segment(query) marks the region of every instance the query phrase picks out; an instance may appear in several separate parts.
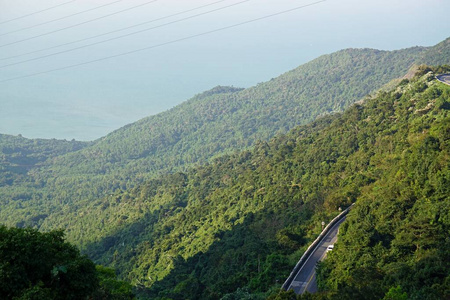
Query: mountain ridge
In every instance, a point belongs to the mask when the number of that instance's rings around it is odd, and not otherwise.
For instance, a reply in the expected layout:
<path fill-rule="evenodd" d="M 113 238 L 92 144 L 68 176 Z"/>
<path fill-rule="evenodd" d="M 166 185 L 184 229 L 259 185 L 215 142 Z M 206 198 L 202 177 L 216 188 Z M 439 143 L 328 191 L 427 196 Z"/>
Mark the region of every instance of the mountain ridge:
<path fill-rule="evenodd" d="M 342 110 L 365 95 L 376 90 L 390 80 L 404 75 L 411 65 L 421 59 L 444 60 L 449 58 L 438 56 L 449 49 L 449 39 L 433 47 L 417 47 L 393 51 L 349 49 L 322 56 L 267 82 L 246 89 L 218 87 L 197 96 L 163 113 L 145 118 L 115 131 L 80 150 L 63 155 L 50 157 L 22 176 L 17 177 L 16 184 L 4 184 L 0 188 L 0 216 L 6 224 L 35 226 L 44 231 L 56 227 L 66 228 L 69 240 L 83 247 L 101 237 L 86 237 L 72 231 L 70 227 L 83 224 L 83 217 L 78 211 L 107 195 L 119 194 L 130 189 L 151 178 L 184 170 L 191 166 L 204 163 L 215 157 L 247 148 L 260 141 L 266 141 L 275 135 L 284 133 L 296 126 L 310 122 L 319 116 Z M 73 222 L 66 219 L 66 215 L 73 215 Z"/>
<path fill-rule="evenodd" d="M 419 241 L 434 249 L 446 250 L 443 235 L 448 227 L 448 194 L 447 178 L 439 174 L 448 174 L 448 139 L 450 88 L 441 84 L 426 69 L 414 79 L 400 83 L 395 89 L 367 98 L 363 105 L 355 104 L 344 112 L 326 116 L 307 125 L 297 127 L 284 135 L 278 135 L 268 142 L 259 142 L 252 149 L 220 157 L 209 163 L 181 173 L 171 174 L 145 182 L 133 189 L 109 196 L 92 204 L 87 212 L 90 226 L 111 226 L 97 219 L 103 218 L 127 224 L 87 248 L 87 252 L 100 262 L 111 265 L 140 287 L 142 294 L 152 299 L 181 299 L 185 297 L 200 299 L 218 299 L 226 296 L 238 298 L 243 288 L 256 299 L 263 299 L 267 293 L 278 293 L 276 281 L 286 277 L 310 241 L 320 232 L 321 221 L 328 221 L 338 213 L 338 208 L 356 202 L 354 212 L 350 212 L 351 227 L 343 228 L 344 232 L 358 232 L 357 245 L 365 245 L 364 253 L 377 252 L 382 245 L 389 251 L 393 223 L 401 223 L 396 243 L 404 249 L 414 248 L 400 242 L 409 223 L 412 214 L 427 203 L 431 209 L 423 212 L 425 227 L 430 214 L 434 214 L 436 239 L 427 236 Z M 385 284 L 369 274 L 359 279 L 358 270 L 350 269 L 353 281 L 348 286 L 363 298 L 380 299 L 397 282 L 404 284 L 405 277 L 398 272 Z M 385 221 L 373 225 L 369 209 L 387 211 L 396 218 L 388 222 L 389 217 L 375 216 Z M 336 290 L 345 278 L 339 266 L 332 266 L 334 273 L 343 275 L 329 279 L 331 292 Z M 335 261 L 345 261 L 345 266 L 352 266 L 351 258 L 357 254 L 342 251 Z M 439 274 L 430 274 L 438 287 L 433 292 L 439 294 L 445 283 Z M 420 296 L 431 286 L 410 283 Z M 366 294 L 364 287 L 367 276 L 373 280 L 371 293 Z M 394 189 L 392 178 L 401 179 L 401 192 Z M 389 184 L 389 194 L 384 194 L 381 188 Z M 346 247 L 354 237 L 346 235 Z M 363 255 L 357 262 L 363 265 L 366 261 Z M 390 259 L 399 259 L 395 251 Z M 443 256 L 439 254 L 435 258 L 442 262 Z M 415 254 L 408 250 L 408 259 Z M 376 265 L 377 260 L 371 259 L 371 265 Z"/>
<path fill-rule="evenodd" d="M 393 79 L 404 76 L 411 66 L 422 61 L 448 61 L 449 39 L 433 47 L 418 47 L 395 51 L 349 49 L 323 56 L 269 81 L 247 89 L 220 86 L 200 94 L 170 110 L 126 126 L 90 144 L 49 140 L 42 143 L 49 148 L 30 169 L 0 173 L 0 217 L 5 224 L 21 227 L 31 226 L 44 230 L 64 227 L 68 238 L 97 261 L 114 267 L 126 278 L 142 288 L 142 293 L 157 297 L 183 298 L 191 286 L 196 288 L 191 292 L 213 299 L 237 293 L 238 283 L 257 293 L 267 294 L 277 278 L 286 275 L 295 257 L 320 228 L 320 220 L 327 220 L 336 213 L 338 205 L 345 206 L 357 200 L 385 176 L 387 171 L 408 153 L 429 145 L 434 152 L 430 160 L 438 162 L 436 170 L 445 165 L 445 134 L 449 91 L 439 86 L 432 77 L 400 81 L 395 90 L 374 92 Z M 42 152 L 33 146 L 36 141 L 13 137 L 24 142 L 12 151 L 2 147 L 2 169 L 10 167 L 10 157 L 22 163 Z M 432 69 L 419 67 L 422 76 Z M 228 270 L 221 260 L 233 263 Z M 175 266 L 181 268 L 179 274 L 173 273 Z M 364 104 L 352 104 L 363 98 Z"/>

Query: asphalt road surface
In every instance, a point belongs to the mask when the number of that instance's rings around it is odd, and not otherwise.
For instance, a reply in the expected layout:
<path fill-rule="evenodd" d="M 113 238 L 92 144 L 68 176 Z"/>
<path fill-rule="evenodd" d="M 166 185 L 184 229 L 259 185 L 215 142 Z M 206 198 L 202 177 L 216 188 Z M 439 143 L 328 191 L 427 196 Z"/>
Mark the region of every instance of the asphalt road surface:
<path fill-rule="evenodd" d="M 337 239 L 338 230 L 340 225 L 345 221 L 345 217 L 335 224 L 329 232 L 324 238 L 316 247 L 297 274 L 296 275 L 288 290 L 291 289 L 297 294 L 301 294 L 307 291 L 311 293 L 317 292 L 316 275 L 315 268 L 318 261 L 322 261 L 326 256 L 327 252 L 327 247 L 335 243 Z"/>
<path fill-rule="evenodd" d="M 450 85 L 450 74 L 444 74 L 436 76 L 437 79 L 442 82 L 446 84 Z"/>

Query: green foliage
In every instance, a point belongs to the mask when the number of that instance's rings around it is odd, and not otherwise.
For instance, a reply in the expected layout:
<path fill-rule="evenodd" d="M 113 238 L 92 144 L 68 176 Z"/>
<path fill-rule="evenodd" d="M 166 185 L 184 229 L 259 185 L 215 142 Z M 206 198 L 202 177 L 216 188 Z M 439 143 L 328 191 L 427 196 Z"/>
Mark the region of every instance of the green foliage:
<path fill-rule="evenodd" d="M 186 170 L 189 166 L 208 161 L 220 155 L 251 147 L 259 140 L 268 140 L 276 134 L 283 133 L 298 125 L 305 124 L 320 116 L 343 110 L 355 101 L 376 90 L 392 79 L 403 75 L 414 61 L 418 61 L 435 48 L 416 47 L 397 51 L 382 51 L 367 49 L 350 49 L 323 56 L 269 81 L 247 89 L 227 87 L 218 87 L 203 93 L 168 111 L 139 121 L 118 130 L 80 150 L 56 157 L 52 156 L 37 164 L 30 164 L 31 168 L 15 170 L 21 172 L 19 178 L 13 169 L 17 165 L 9 165 L 1 172 L 4 184 L 0 189 L 0 217 L 5 225 L 25 227 L 30 226 L 47 230 L 54 228 L 65 228 L 68 239 L 82 247 L 114 232 L 122 224 L 138 220 L 127 213 L 129 219 L 123 219 L 107 226 L 94 226 L 84 218 L 85 213 L 80 211 L 106 195 L 115 195 L 134 187 L 147 180 L 163 174 Z M 21 155 L 22 147 L 16 147 L 11 155 Z"/>
<path fill-rule="evenodd" d="M 223 300 L 260 300 L 265 299 L 264 297 L 250 293 L 248 289 L 246 288 L 238 288 L 235 292 L 227 294 L 220 299 Z"/>
<path fill-rule="evenodd" d="M 393 285 L 400 285 L 409 291 L 416 291 L 411 297 L 424 297 L 425 289 L 431 298 L 442 296 L 445 290 L 443 281 L 448 275 L 445 252 L 448 246 L 448 207 L 449 183 L 448 110 L 435 105 L 439 101 L 449 101 L 450 89 L 431 79 L 433 75 L 425 75 L 409 82 L 388 93 L 384 92 L 360 105 L 355 105 L 342 115 L 334 115 L 297 129 L 268 143 L 260 143 L 251 151 L 243 152 L 220 158 L 207 165 L 190 170 L 185 176 L 172 175 L 150 182 L 128 192 L 131 199 L 149 207 L 167 198 L 170 209 L 151 210 L 159 216 L 148 219 L 157 221 L 141 228 L 151 228 L 151 234 L 142 234 L 128 249 L 134 256 L 104 256 L 105 262 L 113 261 L 133 279 L 152 287 L 147 293 L 152 298 L 164 295 L 180 282 L 182 274 L 192 274 L 199 282 L 195 285 L 204 291 L 200 298 L 207 299 L 231 293 L 239 287 L 247 287 L 255 294 L 268 292 L 268 287 L 281 283 L 294 263 L 290 258 L 298 247 L 307 245 L 323 218 L 329 219 L 339 206 L 345 206 L 359 199 L 348 220 L 341 230 L 343 236 L 318 274 L 321 287 L 348 297 L 382 299 Z M 138 267 L 133 269 L 119 262 L 132 258 Z M 130 233 L 126 229 L 116 236 L 119 245 Z M 413 254 L 423 253 L 404 265 L 400 264 Z M 396 267 L 406 277 L 399 281 Z M 381 267 L 385 263 L 392 275 Z M 181 260 L 169 257 L 181 254 Z M 216 294 L 204 293 L 212 289 Z M 113 245 L 112 249 L 125 249 Z M 388 257 L 385 248 L 392 252 Z M 153 280 L 142 281 L 146 276 Z"/>
<path fill-rule="evenodd" d="M 26 179 L 27 172 L 37 167 L 46 161 L 50 160 L 55 157 L 79 150 L 90 145 L 90 143 L 74 141 L 65 141 L 53 139 L 52 140 L 36 139 L 32 140 L 24 138 L 20 136 L 16 137 L 8 135 L 0 134 L 0 187 L 5 186 L 10 186 L 14 184 L 20 183 Z"/>
<path fill-rule="evenodd" d="M 377 138 L 375 144 L 383 150 L 379 155 L 375 153 L 370 162 L 378 167 L 379 179 L 365 188 L 347 219 L 347 223 L 341 228 L 339 241 L 333 251 L 319 269 L 318 275 L 320 289 L 332 291 L 347 298 L 352 297 L 368 299 L 438 299 L 445 299 L 449 294 L 448 282 L 450 266 L 449 248 L 450 216 L 450 180 L 449 111 L 439 103 L 448 103 L 450 96 L 450 89 L 434 81 L 434 75 L 427 72 L 443 69 L 426 67 L 423 77 L 414 79 L 407 85 L 397 88 L 397 95 L 391 94 L 392 111 L 390 119 L 395 120 L 385 131 L 387 135 Z"/>
<path fill-rule="evenodd" d="M 428 51 L 422 54 L 422 56 L 419 61 L 421 64 L 432 65 L 436 65 L 434 66 L 449 64 L 448 58 L 450 57 L 450 38 L 448 38 L 433 47 Z M 437 71 L 439 73 L 443 73 L 438 71 Z"/>
<path fill-rule="evenodd" d="M 394 287 L 390 288 L 383 299 L 384 300 L 408 300 L 408 296 L 406 292 L 403 292 L 401 286 L 396 286 L 398 287 Z"/>
<path fill-rule="evenodd" d="M 111 268 L 107 268 L 98 264 L 96 267 L 100 287 L 94 294 L 92 297 L 95 299 L 101 299 L 124 300 L 129 300 L 134 299 L 134 294 L 132 290 L 132 285 L 128 282 L 117 280 L 115 270 Z"/>
<path fill-rule="evenodd" d="M 0 217 L 6 224 L 41 228 L 66 228 L 67 236 L 95 261 L 115 268 L 121 278 L 137 286 L 141 296 L 153 299 L 217 299 L 236 296 L 263 298 L 279 288 L 307 246 L 319 234 L 321 221 L 328 221 L 337 214 L 339 208 L 358 203 L 342 230 L 343 237 L 319 272 L 320 286 L 330 292 L 314 295 L 305 295 L 303 299 L 324 299 L 334 296 L 382 299 L 391 287 L 400 286 L 416 299 L 448 296 L 448 240 L 450 177 L 448 169 L 449 129 L 449 88 L 436 82 L 427 72 L 423 77 L 404 81 L 394 90 L 381 92 L 351 107 L 342 114 L 335 113 L 394 78 L 404 74 L 410 65 L 434 49 L 414 48 L 394 52 L 349 49 L 320 58 L 268 82 L 246 90 L 219 87 L 200 95 L 169 111 L 125 127 L 78 151 L 59 156 L 51 153 L 0 188 Z M 101 288 L 96 297 L 128 299 L 130 286 L 122 282 L 116 282 L 111 271 L 99 269 Z M 24 288 L 24 295 L 44 299 L 53 295 L 43 281 Z M 63 264 L 54 264 L 49 270 L 49 276 L 66 276 L 70 270 Z M 326 116 L 304 126 L 296 126 L 312 121 L 322 114 Z M 22 151 L 20 146 L 5 157 Z"/>
<path fill-rule="evenodd" d="M 134 299 L 132 287 L 129 283 L 117 280 L 115 270 L 101 266 L 95 267 L 92 261 L 81 255 L 76 247 L 64 241 L 64 235 L 62 231 L 53 231 L 46 233 L 41 233 L 34 229 L 28 228 L 8 228 L 0 225 L 0 299 L 42 300 L 61 299 L 114 299 L 119 300 Z"/>
<path fill-rule="evenodd" d="M 419 289 L 422 297 L 425 290 L 438 296 L 445 292 L 441 278 L 446 278 L 446 258 L 436 248 L 446 249 L 446 227 L 439 223 L 450 219 L 447 215 L 449 190 L 448 153 L 449 111 L 435 104 L 449 101 L 450 89 L 436 82 L 430 73 L 420 78 L 414 78 L 390 92 L 384 92 L 360 105 L 354 105 L 344 113 L 325 117 L 309 125 L 297 128 L 268 142 L 258 142 L 251 151 L 240 152 L 218 158 L 206 165 L 151 180 L 125 192 L 106 197 L 89 207 L 90 222 L 96 227 L 106 223 L 106 218 L 123 222 L 122 228 L 99 242 L 89 245 L 86 251 L 99 262 L 113 266 L 129 280 L 140 287 L 140 293 L 152 299 L 177 299 L 188 298 L 215 299 L 237 292 L 237 288 L 245 288 L 254 296 L 271 293 L 272 287 L 279 287 L 308 244 L 320 230 L 321 220 L 330 221 L 338 209 L 356 201 L 357 205 L 349 217 L 348 225 L 343 225 L 342 247 L 349 247 L 344 256 L 340 255 L 341 239 L 329 258 L 337 264 L 324 263 L 319 272 L 319 286 L 347 297 L 382 299 L 391 287 L 399 284 L 409 291 Z M 397 267 L 410 277 L 399 282 L 388 275 L 379 265 L 386 260 L 393 262 L 410 255 L 412 250 L 427 253 L 417 264 L 389 265 L 394 271 Z M 387 246 L 396 254 L 386 258 L 383 253 Z M 427 200 L 439 199 L 439 205 L 428 205 Z M 358 265 L 350 276 L 348 268 Z M 411 214 L 419 210 L 427 213 Z M 362 219 L 354 222 L 355 215 Z"/>
<path fill-rule="evenodd" d="M 279 291 L 270 295 L 267 299 L 268 300 L 321 300 L 332 299 L 334 298 L 330 298 L 330 295 L 319 293 L 311 294 L 307 292 L 303 294 L 299 295 L 297 295 L 292 291 L 294 290 L 291 290 L 287 291 Z"/>
<path fill-rule="evenodd" d="M 62 231 L 54 231 L 47 233 L 40 233 L 33 229 L 26 229 L 8 228 L 0 225 L 0 298 L 7 299 L 85 299 L 97 289 L 98 283 L 94 264 L 86 256 L 81 256 L 76 248 L 64 241 Z"/>

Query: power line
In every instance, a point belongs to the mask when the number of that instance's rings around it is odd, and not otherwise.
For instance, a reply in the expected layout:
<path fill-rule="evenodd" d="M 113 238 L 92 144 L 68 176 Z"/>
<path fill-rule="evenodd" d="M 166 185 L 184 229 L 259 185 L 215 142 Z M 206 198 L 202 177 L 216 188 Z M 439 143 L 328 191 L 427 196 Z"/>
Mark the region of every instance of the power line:
<path fill-rule="evenodd" d="M 212 3 L 200 6 L 187 10 L 176 13 L 155 19 L 134 25 L 111 31 L 97 35 L 85 38 L 70 42 L 65 43 L 50 47 L 25 53 L 17 55 L 4 58 L 0 58 L 0 61 L 5 60 L 16 58 L 36 53 L 57 48 L 84 41 L 103 36 L 110 34 L 120 32 L 132 28 L 159 21 L 172 17 L 183 14 L 203 8 L 222 2 L 230 0 L 221 0 Z M 60 30 L 67 29 L 65 28 Z"/>
<path fill-rule="evenodd" d="M 124 0 L 117 0 L 106 4 L 105 4 L 89 9 L 76 13 L 62 17 L 48 21 L 31 26 L 12 31 L 6 33 L 0 34 L 0 36 L 8 35 L 9 34 L 18 32 L 37 27 L 51 23 L 62 20 L 68 18 L 84 13 L 91 11 L 108 6 L 122 1 Z"/>
<path fill-rule="evenodd" d="M 178 15 L 183 14 L 209 6 L 222 2 L 230 0 L 221 0 L 208 4 L 204 5 L 177 13 L 155 19 L 134 25 L 111 31 L 93 36 L 86 38 L 81 39 L 74 41 L 65 43 L 50 47 L 21 54 L 3 58 L 0 58 L 0 61 L 19 57 L 40 52 L 53 49 L 72 44 L 88 40 L 110 34 L 126 30 L 132 28 L 140 26 L 172 17 Z M 22 40 L 7 44 L 1 45 L 0 44 L 0 48 L 21 42 L 57 32 L 70 28 L 83 24 L 93 21 L 90 21 L 84 22 L 79 24 L 63 28 L 50 32 Z M 142 4 L 144 5 L 158 0 L 153 1 Z M 96 20 L 104 17 L 93 19 Z M 113 14 L 120 13 L 118 12 Z"/>
<path fill-rule="evenodd" d="M 159 0 L 153 0 L 135 6 L 118 11 L 110 14 L 99 17 L 79 23 L 69 26 L 55 30 L 42 34 L 17 41 L 2 45 L 0 45 L 0 47 L 4 47 L 10 45 L 16 44 L 22 42 L 38 38 L 44 36 L 48 35 L 65 30 L 83 25 L 92 22 L 112 16 L 121 13 L 150 4 L 155 2 Z"/>
<path fill-rule="evenodd" d="M 5 21 L 0 22 L 0 25 L 3 24 L 17 20 L 30 16 L 43 12 L 59 7 L 76 1 L 77 0 L 73 0 L 63 3 L 59 4 L 55 6 L 50 7 L 42 10 L 31 13 L 18 17 Z"/>
<path fill-rule="evenodd" d="M 252 0 L 245 0 L 240 2 L 239 2 L 219 8 L 208 11 L 187 17 L 156 26 L 149 28 L 137 31 L 123 35 L 115 37 L 89 44 L 69 49 L 49 54 L 29 59 L 21 61 L 0 66 L 0 68 L 3 68 L 16 65 L 22 64 L 28 62 L 50 57 L 57 55 L 66 53 L 93 46 L 104 43 L 114 40 L 126 37 L 144 32 L 155 29 L 167 26 L 172 24 L 177 23 L 198 17 L 204 15 L 214 12 L 218 11 L 234 6 L 247 2 Z"/>
<path fill-rule="evenodd" d="M 207 35 L 218 32 L 237 27 L 269 18 L 280 15 L 285 14 L 297 10 L 318 4 L 327 1 L 325 0 L 321 0 L 319 1 L 300 6 L 290 9 L 261 17 L 247 21 L 227 26 L 213 30 L 189 36 L 182 38 L 159 44 L 130 51 L 97 59 L 54 69 L 17 77 L 1 80 L 0 79 L 0 83 L 27 78 L 59 71 L 86 65 L 93 63 L 123 56 L 133 54 L 139 52 L 164 46 L 191 39 L 198 37 Z"/>

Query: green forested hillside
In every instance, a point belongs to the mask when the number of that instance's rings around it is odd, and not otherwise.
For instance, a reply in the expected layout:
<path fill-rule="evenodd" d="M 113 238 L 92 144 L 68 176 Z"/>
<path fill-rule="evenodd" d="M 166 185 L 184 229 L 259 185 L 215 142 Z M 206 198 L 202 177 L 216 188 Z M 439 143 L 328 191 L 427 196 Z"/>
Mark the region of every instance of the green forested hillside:
<path fill-rule="evenodd" d="M 403 75 L 413 63 L 418 62 L 430 53 L 437 53 L 435 47 L 448 49 L 448 41 L 431 48 L 418 47 L 396 51 L 381 51 L 369 49 L 349 49 L 326 55 L 272 80 L 247 89 L 240 89 L 229 87 L 217 87 L 196 97 L 168 111 L 126 126 L 97 141 L 82 150 L 46 160 L 43 165 L 30 171 L 13 184 L 0 187 L 0 217 L 6 225 L 37 225 L 44 230 L 55 228 L 66 228 L 69 240 L 80 246 L 95 241 L 108 232 L 98 232 L 82 236 L 72 230 L 73 224 L 78 223 L 75 227 L 86 226 L 84 216 L 77 210 L 89 206 L 91 202 L 99 198 L 132 188 L 147 179 L 162 174 L 183 170 L 191 165 L 204 162 L 214 157 L 253 145 L 258 140 L 267 140 L 276 134 L 286 132 L 295 126 L 308 123 L 319 116 L 343 109 L 366 94 L 374 91 L 392 79 Z M 438 54 L 433 54 L 433 60 L 443 59 Z M 69 214 L 74 217 L 70 221 L 65 217 Z"/>
<path fill-rule="evenodd" d="M 419 60 L 421 64 L 434 65 L 443 65 L 448 64 L 448 59 L 450 56 L 450 38 L 447 38 L 447 39 L 431 48 L 430 47 L 428 51 L 424 52 Z"/>
<path fill-rule="evenodd" d="M 368 94 L 377 90 L 392 79 L 403 76 L 412 65 L 426 55 L 431 48 L 416 47 L 397 51 L 382 51 L 370 49 L 349 49 L 323 56 L 269 81 L 247 89 L 240 89 L 229 87 L 218 87 L 198 95 L 168 111 L 146 118 L 115 131 L 84 151 L 63 157 L 52 163 L 52 169 L 65 174 L 112 174 L 125 171 L 129 173 L 155 173 L 179 170 L 181 166 L 204 161 L 219 154 L 248 147 L 256 140 L 267 140 L 278 133 L 284 133 L 296 126 L 308 123 L 321 115 L 339 111 Z"/>
<path fill-rule="evenodd" d="M 3 214 L 1 219 L 1 223 L 6 223 L 7 217 L 13 210 L 26 206 L 26 201 L 40 198 L 42 194 L 29 191 L 29 185 L 32 184 L 36 190 L 42 188 L 46 181 L 35 178 L 31 180 L 39 167 L 56 157 L 88 147 L 91 143 L 71 141 L 36 139 L 31 140 L 26 138 L 0 134 L 0 190 L 7 190 L 6 194 L 0 196 L 1 200 L 0 210 Z M 16 223 L 10 225 L 27 226 L 31 226 L 40 225 L 45 218 L 47 217 L 48 213 L 43 212 L 37 207 L 37 203 L 33 203 L 32 208 L 28 209 L 24 213 L 20 211 L 15 219 Z M 31 184 L 24 184 L 29 181 Z"/>
<path fill-rule="evenodd" d="M 367 188 L 358 200 L 346 223 L 341 228 L 339 242 L 320 269 L 322 289 L 333 291 L 334 298 L 395 299 L 392 295 L 404 295 L 404 299 L 450 299 L 450 117 L 449 88 L 440 83 L 440 88 L 426 88 L 422 83 L 414 88 L 402 87 L 398 89 L 399 100 L 393 103 L 403 111 L 407 109 L 420 116 L 415 118 L 407 117 L 409 122 L 408 126 L 397 124 L 391 127 L 395 134 L 390 134 L 381 140 L 379 145 L 388 152 L 374 160 L 386 167 L 385 176 Z M 395 135 L 399 131 L 410 131 L 401 138 Z M 440 114 L 435 111 L 439 107 L 446 113 Z M 408 144 L 409 148 L 399 147 L 400 143 Z M 415 90 L 423 90 L 420 95 L 415 94 Z M 396 119 L 399 124 L 400 118 L 406 119 L 400 115 Z M 416 108 L 419 103 L 422 108 Z M 409 98 L 409 102 L 402 101 Z"/>
<path fill-rule="evenodd" d="M 326 221 L 336 214 L 337 208 L 366 197 L 374 185 L 382 184 L 404 157 L 398 153 L 414 153 L 421 136 L 430 136 L 445 146 L 448 129 L 448 88 L 435 82 L 431 77 L 402 81 L 397 90 L 381 93 L 363 105 L 355 105 L 343 114 L 329 114 L 343 109 L 397 77 L 404 75 L 413 63 L 448 60 L 449 39 L 432 48 L 414 48 L 388 52 L 368 49 L 349 49 L 326 55 L 270 81 L 248 89 L 216 87 L 168 111 L 127 126 L 89 145 L 73 142 L 45 141 L 21 141 L 17 147 L 2 147 L 5 171 L 0 191 L 0 221 L 11 226 L 33 226 L 42 230 L 64 227 L 68 238 L 98 262 L 115 267 L 122 276 L 142 288 L 142 294 L 155 298 L 241 298 L 242 293 L 263 298 L 284 279 L 307 244 L 319 230 L 321 221 Z M 448 172 L 448 148 L 443 147 L 430 158 L 438 163 L 437 174 Z M 339 289 L 342 284 L 324 281 L 328 289 Z M 26 166 L 15 161 L 16 157 L 33 162 Z M 320 116 L 325 116 L 307 126 L 292 128 L 310 122 Z M 383 293 L 391 285 L 381 285 Z M 13 142 L 1 139 L 5 146 Z M 413 171 L 411 180 L 419 180 Z"/>
<path fill-rule="evenodd" d="M 19 185 L 23 178 L 20 177 L 26 176 L 28 171 L 55 157 L 79 150 L 90 145 L 90 143 L 74 141 L 51 140 L 39 139 L 27 139 L 20 136 L 17 137 L 9 135 L 0 134 L 0 186 L 13 185 L 16 181 Z"/>
<path fill-rule="evenodd" d="M 86 252 L 97 261 L 115 267 L 123 276 L 141 288 L 141 294 L 153 299 L 261 299 L 277 291 L 306 246 L 320 230 L 321 221 L 329 221 L 337 212 L 337 208 L 357 202 L 342 230 L 342 235 L 328 262 L 322 267 L 321 284 L 328 292 L 314 297 L 347 299 L 353 295 L 359 299 L 379 299 L 399 286 L 413 299 L 440 299 L 448 294 L 449 271 L 450 185 L 450 115 L 450 87 L 436 81 L 429 69 L 421 68 L 420 75 L 410 81 L 405 80 L 392 91 L 379 93 L 375 98 L 366 98 L 363 104 L 355 104 L 344 113 L 327 116 L 308 125 L 297 128 L 268 142 L 258 142 L 253 149 L 220 157 L 203 166 L 154 179 L 127 191 L 109 195 L 78 210 L 77 214 L 83 216 L 83 223 L 74 223 L 71 229 L 78 238 L 97 232 L 91 228 L 99 228 L 98 241 L 87 245 Z M 99 232 L 109 232 L 102 239 Z M 78 215 L 68 214 L 70 220 Z"/>

